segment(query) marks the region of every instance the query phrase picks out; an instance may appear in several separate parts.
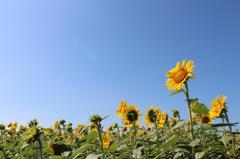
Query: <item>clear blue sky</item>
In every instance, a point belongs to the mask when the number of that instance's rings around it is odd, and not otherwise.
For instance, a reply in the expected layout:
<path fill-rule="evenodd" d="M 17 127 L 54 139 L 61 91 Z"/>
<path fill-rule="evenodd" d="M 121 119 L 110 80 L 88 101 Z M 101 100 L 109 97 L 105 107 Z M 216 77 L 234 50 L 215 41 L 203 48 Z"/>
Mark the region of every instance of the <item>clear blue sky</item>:
<path fill-rule="evenodd" d="M 196 64 L 196 79 L 190 81 L 191 97 L 198 97 L 200 101 L 210 106 L 210 102 L 218 95 L 227 95 L 231 121 L 240 121 L 239 111 L 240 69 L 240 2 L 236 0 L 230 1 L 213 0 L 209 1 L 178 1 L 164 1 L 154 0 L 150 1 L 130 0 L 107 1 L 103 0 L 67 1 L 52 0 L 32 1 L 0 1 L 0 118 L 0 123 L 7 123 L 14 120 L 24 124 L 36 117 L 42 125 L 49 126 L 55 121 L 63 118 L 76 124 L 81 123 L 87 123 L 90 115 L 96 113 L 104 115 L 111 115 L 105 122 L 105 124 L 120 120 L 114 114 L 119 102 L 123 99 L 140 107 L 143 114 L 148 106 L 152 104 L 170 113 L 174 107 L 180 110 L 183 117 L 187 117 L 187 109 L 183 95 L 171 96 L 165 85 L 165 72 L 174 67 L 176 62 L 183 59 L 193 59 Z"/>

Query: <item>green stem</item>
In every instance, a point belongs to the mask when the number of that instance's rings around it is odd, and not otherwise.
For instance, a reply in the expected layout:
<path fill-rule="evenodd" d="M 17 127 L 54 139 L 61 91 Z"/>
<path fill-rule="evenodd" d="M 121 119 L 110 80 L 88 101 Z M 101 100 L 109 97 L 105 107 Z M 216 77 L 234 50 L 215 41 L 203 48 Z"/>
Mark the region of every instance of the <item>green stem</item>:
<path fill-rule="evenodd" d="M 136 130 L 136 126 L 134 121 L 133 126 L 133 147 L 135 145 L 136 141 L 136 132 L 137 134 Z"/>
<path fill-rule="evenodd" d="M 235 147 L 235 139 L 234 138 L 235 136 L 232 132 L 232 127 L 233 126 L 229 125 L 230 134 L 233 136 L 232 145 L 233 150 L 234 152 L 234 156 L 236 154 Z M 227 112 L 226 108 L 225 110 L 224 108 L 223 112 L 226 120 L 228 124 L 230 123 L 229 120 Z"/>
<path fill-rule="evenodd" d="M 159 137 L 160 139 L 159 134 L 157 123 L 155 120 L 154 124 L 156 131 L 157 139 L 156 143 L 157 141 L 157 145 L 159 151 Z"/>
<path fill-rule="evenodd" d="M 186 98 L 187 101 L 189 113 L 190 123 L 190 127 L 191 137 L 191 141 L 195 140 L 194 139 L 193 125 L 192 114 L 191 108 L 189 95 L 189 91 L 187 82 L 185 83 L 186 93 L 185 93 L 187 100 Z"/>
<path fill-rule="evenodd" d="M 192 141 L 194 141 L 194 137 L 193 126 L 192 114 L 190 102 L 189 91 L 187 81 L 185 84 L 186 92 L 185 92 L 188 108 L 189 112 L 190 124 L 191 140 Z M 193 146 L 192 151 L 192 158 L 194 159 L 195 157 L 195 150 Z"/>
<path fill-rule="evenodd" d="M 227 111 L 225 110 L 223 110 L 224 115 L 226 120 L 228 124 L 230 123 L 229 120 L 227 113 Z M 229 128 L 231 134 L 232 132 L 232 126 L 229 125 Z"/>
<path fill-rule="evenodd" d="M 103 159 L 105 158 L 103 145 L 102 136 L 101 130 L 101 126 L 100 121 L 97 125 L 97 127 L 99 138 L 100 145 L 102 154 L 103 154 Z"/>
<path fill-rule="evenodd" d="M 38 145 L 38 149 L 39 151 L 37 157 L 38 155 L 38 159 L 42 159 L 43 155 L 42 154 L 42 143 L 40 137 L 37 141 Z"/>

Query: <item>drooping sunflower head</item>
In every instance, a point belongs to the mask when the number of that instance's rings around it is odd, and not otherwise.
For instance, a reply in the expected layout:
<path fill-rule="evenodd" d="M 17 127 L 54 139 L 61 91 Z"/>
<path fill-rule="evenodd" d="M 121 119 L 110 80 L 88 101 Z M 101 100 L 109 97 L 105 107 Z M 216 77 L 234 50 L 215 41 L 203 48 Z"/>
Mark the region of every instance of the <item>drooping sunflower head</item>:
<path fill-rule="evenodd" d="M 109 149 L 110 143 L 110 134 L 108 133 L 103 133 L 102 136 L 103 148 L 107 149 L 108 147 Z"/>
<path fill-rule="evenodd" d="M 147 111 L 145 115 L 145 122 L 148 127 L 149 127 L 156 122 L 158 117 L 160 114 L 160 110 L 157 106 L 155 109 L 151 106 L 150 106 Z"/>
<path fill-rule="evenodd" d="M 223 109 L 226 109 L 226 105 L 225 107 L 227 97 L 225 96 L 219 96 L 215 98 L 211 103 L 211 107 L 212 107 L 210 111 L 209 110 L 209 115 L 210 119 L 212 119 L 220 116 L 222 112 Z"/>
<path fill-rule="evenodd" d="M 138 107 L 137 107 L 134 105 L 129 105 L 127 108 L 126 112 L 122 118 L 122 122 L 127 126 L 131 126 L 130 127 L 134 125 L 136 126 L 138 125 L 140 121 L 140 117 L 141 115 L 139 110 Z"/>
<path fill-rule="evenodd" d="M 166 84 L 169 90 L 172 91 L 177 91 L 181 89 L 184 85 L 184 84 L 189 78 L 193 78 L 195 74 L 195 71 L 194 73 L 193 69 L 195 66 L 193 61 L 189 60 L 190 61 L 183 60 L 182 63 L 178 62 L 177 61 L 176 67 L 167 72 L 166 75 L 169 78 L 166 80 Z"/>
<path fill-rule="evenodd" d="M 97 114 L 93 114 L 90 118 L 90 121 L 91 123 L 96 125 L 97 127 L 100 126 L 100 124 L 99 126 L 100 122 L 104 119 L 99 115 Z"/>
<path fill-rule="evenodd" d="M 164 126 L 167 121 L 167 113 L 166 112 L 162 112 L 159 117 L 158 122 L 158 127 L 161 128 Z"/>
<path fill-rule="evenodd" d="M 121 117 L 122 116 L 126 113 L 127 105 L 127 104 L 126 100 L 122 100 L 124 101 L 121 101 L 116 112 L 116 115 Z"/>
<path fill-rule="evenodd" d="M 178 110 L 174 108 L 172 111 L 173 115 L 173 117 L 176 117 L 174 118 L 179 117 L 179 111 Z"/>

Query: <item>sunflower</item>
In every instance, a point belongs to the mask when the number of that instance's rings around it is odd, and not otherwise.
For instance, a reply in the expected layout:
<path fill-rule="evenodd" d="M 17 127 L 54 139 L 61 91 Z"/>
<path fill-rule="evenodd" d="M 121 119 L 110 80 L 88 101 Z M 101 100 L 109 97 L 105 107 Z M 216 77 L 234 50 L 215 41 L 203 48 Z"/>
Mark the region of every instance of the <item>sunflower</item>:
<path fill-rule="evenodd" d="M 152 127 L 150 126 L 156 122 L 158 117 L 160 114 L 160 109 L 158 107 L 154 109 L 152 108 L 154 107 L 150 106 L 147 111 L 145 115 L 145 122 L 148 127 Z"/>
<path fill-rule="evenodd" d="M 10 125 L 11 130 L 17 131 L 16 130 L 18 125 L 17 122 L 15 122 L 11 123 L 11 127 Z"/>
<path fill-rule="evenodd" d="M 183 60 L 182 63 L 178 62 L 177 61 L 176 67 L 167 72 L 166 75 L 169 78 L 166 80 L 166 84 L 169 90 L 172 91 L 177 91 L 181 89 L 184 85 L 187 80 L 194 77 L 195 73 L 193 70 L 193 69 L 195 66 L 193 61 L 189 60 L 190 61 Z"/>
<path fill-rule="evenodd" d="M 137 133 L 138 136 L 140 137 L 144 137 L 145 138 L 147 134 L 147 130 L 143 127 L 139 128 L 139 129 Z"/>
<path fill-rule="evenodd" d="M 201 119 L 201 123 L 211 123 L 212 121 L 209 116 L 209 114 L 201 114 L 200 119 Z"/>
<path fill-rule="evenodd" d="M 57 121 L 55 122 L 54 123 L 54 128 L 55 130 L 59 129 L 59 122 Z"/>
<path fill-rule="evenodd" d="M 108 126 L 110 127 L 107 128 L 107 132 L 111 132 L 115 130 L 114 129 L 118 127 L 117 123 L 114 123 Z"/>
<path fill-rule="evenodd" d="M 108 147 L 109 149 L 110 143 L 110 134 L 108 133 L 103 133 L 102 136 L 103 148 L 107 149 Z"/>
<path fill-rule="evenodd" d="M 116 115 L 121 117 L 122 116 L 126 113 L 127 105 L 126 100 L 122 100 L 124 101 L 121 101 L 118 108 L 116 112 Z"/>
<path fill-rule="evenodd" d="M 219 96 L 215 98 L 211 103 L 212 108 L 209 112 L 209 116 L 211 120 L 212 119 L 220 116 L 222 112 L 222 111 L 225 107 L 225 102 L 227 98 L 226 96 Z"/>
<path fill-rule="evenodd" d="M 139 109 L 134 105 L 129 105 L 126 110 L 126 113 L 123 115 L 122 120 L 122 121 L 125 125 L 130 127 L 134 125 L 136 126 L 138 125 L 140 121 L 140 117 L 141 115 Z"/>
<path fill-rule="evenodd" d="M 84 132 L 81 132 L 84 130 L 85 126 L 86 125 L 78 124 L 74 131 L 75 135 L 80 135 L 78 136 L 83 137 Z"/>
<path fill-rule="evenodd" d="M 120 131 L 121 133 L 125 133 L 127 131 L 127 127 L 126 126 L 122 126 L 121 128 L 120 126 Z"/>
<path fill-rule="evenodd" d="M 159 118 L 158 124 L 159 128 L 162 128 L 167 121 L 167 113 L 166 112 L 162 112 L 162 113 Z"/>
<path fill-rule="evenodd" d="M 177 122 L 176 121 L 174 118 L 171 118 L 169 122 L 169 124 L 171 127 L 175 126 Z"/>

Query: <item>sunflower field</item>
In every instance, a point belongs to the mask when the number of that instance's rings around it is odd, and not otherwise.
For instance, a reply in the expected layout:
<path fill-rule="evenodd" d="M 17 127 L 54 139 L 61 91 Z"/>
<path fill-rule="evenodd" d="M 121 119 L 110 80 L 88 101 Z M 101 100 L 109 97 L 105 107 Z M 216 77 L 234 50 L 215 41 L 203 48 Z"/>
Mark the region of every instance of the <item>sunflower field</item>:
<path fill-rule="evenodd" d="M 229 121 L 228 113 L 227 96 L 218 96 L 211 101 L 211 106 L 209 107 L 202 103 L 196 98 L 192 98 L 190 92 L 188 85 L 188 81 L 195 78 L 194 65 L 193 61 L 184 60 L 181 62 L 177 62 L 176 66 L 166 73 L 166 85 L 172 95 L 176 95 L 180 93 L 184 94 L 186 103 L 185 109 L 189 115 L 188 121 L 181 118 L 181 112 L 175 109 L 170 112 L 162 111 L 159 107 L 149 106 L 146 112 L 142 112 L 135 104 L 128 104 L 126 100 L 122 100 L 116 108 L 116 115 L 121 119 L 121 123 L 113 123 L 107 127 L 103 127 L 102 121 L 107 118 L 98 114 L 94 114 L 90 117 L 88 126 L 80 124 L 75 127 L 70 123 L 64 120 L 56 121 L 53 125 L 53 127 L 45 128 L 38 124 L 36 119 L 29 122 L 28 125 L 18 125 L 17 121 L 6 125 L 0 123 L 0 159 L 235 159 L 240 158 L 240 136 L 238 130 L 233 128 L 239 123 Z"/>

